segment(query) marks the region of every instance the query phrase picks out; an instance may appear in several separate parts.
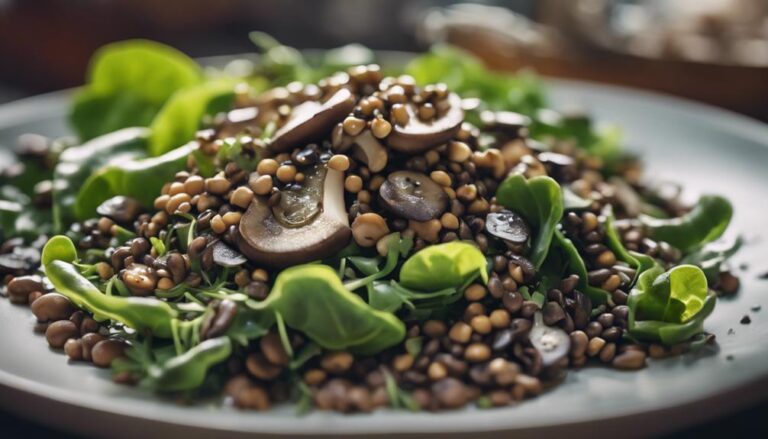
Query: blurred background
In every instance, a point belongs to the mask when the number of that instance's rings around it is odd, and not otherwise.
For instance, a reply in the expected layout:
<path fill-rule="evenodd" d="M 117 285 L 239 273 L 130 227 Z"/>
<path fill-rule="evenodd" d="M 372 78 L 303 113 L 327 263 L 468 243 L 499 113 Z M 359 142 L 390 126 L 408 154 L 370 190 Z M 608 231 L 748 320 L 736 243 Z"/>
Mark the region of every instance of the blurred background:
<path fill-rule="evenodd" d="M 163 41 L 197 57 L 253 51 L 246 34 L 252 29 L 268 32 L 287 44 L 302 48 L 329 48 L 357 41 L 376 49 L 419 50 L 436 41 L 448 41 L 474 52 L 495 68 L 513 70 L 528 66 L 545 75 L 628 85 L 675 94 L 727 108 L 768 121 L 768 0 L 517 0 L 464 3 L 441 0 L 370 0 L 366 1 L 232 0 L 0 0 L 0 102 L 82 83 L 88 58 L 98 46 L 117 40 L 140 37 Z"/>

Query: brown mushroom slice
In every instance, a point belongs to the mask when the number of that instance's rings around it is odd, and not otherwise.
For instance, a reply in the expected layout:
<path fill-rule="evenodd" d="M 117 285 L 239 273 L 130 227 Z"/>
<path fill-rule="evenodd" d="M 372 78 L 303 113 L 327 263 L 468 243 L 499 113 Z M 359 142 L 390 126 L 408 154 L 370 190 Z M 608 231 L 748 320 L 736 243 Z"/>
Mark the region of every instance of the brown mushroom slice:
<path fill-rule="evenodd" d="M 219 138 L 233 137 L 244 132 L 248 129 L 258 129 L 261 124 L 260 110 L 256 107 L 239 108 L 229 111 L 218 129 L 217 134 Z"/>
<path fill-rule="evenodd" d="M 351 237 L 347 213 L 344 202 L 343 172 L 330 169 L 323 165 L 319 165 L 307 175 L 303 187 L 298 191 L 286 190 L 281 193 L 281 201 L 271 208 L 264 197 L 257 197 L 251 204 L 241 220 L 239 227 L 238 246 L 241 252 L 253 262 L 272 267 L 282 267 L 304 263 L 332 256 L 348 244 Z"/>
<path fill-rule="evenodd" d="M 376 173 L 381 171 L 386 167 L 388 160 L 388 155 L 385 148 L 373 135 L 370 130 L 366 130 L 362 133 L 354 138 L 354 157 L 360 160 L 366 164 L 371 172 Z"/>
<path fill-rule="evenodd" d="M 413 104 L 407 104 L 406 108 L 410 116 L 409 121 L 404 127 L 394 123 L 392 131 L 387 138 L 387 144 L 393 149 L 404 153 L 413 154 L 420 153 L 444 143 L 451 139 L 459 130 L 464 119 L 464 113 L 461 107 L 461 99 L 455 94 L 451 93 L 447 98 L 450 106 L 445 114 L 433 121 L 425 122 L 420 119 L 417 114 L 417 107 Z"/>
<path fill-rule="evenodd" d="M 515 137 L 521 136 L 522 130 L 531 125 L 532 121 L 530 117 L 519 113 L 508 111 L 491 111 L 487 110 L 480 113 L 480 118 L 484 126 L 489 129 L 501 131 Z"/>
<path fill-rule="evenodd" d="M 387 179 L 381 186 L 379 190 L 380 200 L 385 207 L 400 217 L 417 221 L 426 221 L 439 218 L 448 207 L 448 197 L 444 190 L 428 176 L 420 173 L 409 171 L 397 171 L 388 175 Z"/>
<path fill-rule="evenodd" d="M 336 92 L 325 102 L 321 104 L 314 101 L 307 101 L 293 108 L 291 115 L 288 120 L 275 134 L 269 146 L 273 152 L 285 152 L 302 145 L 318 139 L 328 134 L 339 121 L 343 120 L 355 107 L 355 97 L 348 89 L 342 88 Z"/>

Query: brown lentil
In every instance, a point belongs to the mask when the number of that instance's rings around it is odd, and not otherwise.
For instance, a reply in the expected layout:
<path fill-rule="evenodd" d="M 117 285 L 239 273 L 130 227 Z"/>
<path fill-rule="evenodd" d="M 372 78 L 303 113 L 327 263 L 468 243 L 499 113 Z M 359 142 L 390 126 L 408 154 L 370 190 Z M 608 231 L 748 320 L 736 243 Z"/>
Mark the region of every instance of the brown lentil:
<path fill-rule="evenodd" d="M 483 299 L 486 295 L 486 289 L 483 285 L 479 284 L 473 284 L 465 289 L 464 293 L 464 297 L 469 301 L 479 301 Z"/>
<path fill-rule="evenodd" d="M 327 372 L 335 374 L 340 374 L 346 372 L 351 367 L 354 360 L 353 356 L 349 353 L 344 351 L 339 351 L 333 352 L 324 355 L 321 360 L 321 367 Z"/>
<path fill-rule="evenodd" d="M 117 358 L 122 357 L 127 346 L 125 343 L 118 340 L 102 340 L 95 344 L 92 349 L 90 354 L 92 363 L 98 367 L 106 368 L 110 366 L 112 362 Z"/>
<path fill-rule="evenodd" d="M 360 192 L 363 188 L 363 181 L 359 176 L 355 175 L 350 175 L 345 178 L 344 186 L 346 191 L 352 193 L 356 193 Z"/>
<path fill-rule="evenodd" d="M 345 155 L 341 154 L 336 154 L 331 157 L 328 162 L 328 167 L 337 171 L 344 172 L 348 170 L 350 166 L 350 162 L 349 158 Z"/>
<path fill-rule="evenodd" d="M 474 362 L 480 362 L 488 360 L 490 358 L 491 354 L 490 348 L 486 344 L 480 343 L 473 343 L 468 346 L 464 352 L 464 357 L 467 361 Z"/>
<path fill-rule="evenodd" d="M 257 173 L 263 176 L 274 176 L 276 173 L 279 166 L 279 163 L 275 160 L 271 158 L 267 158 L 261 160 L 258 164 L 256 169 Z"/>
<path fill-rule="evenodd" d="M 293 181 L 296 175 L 297 171 L 296 167 L 292 165 L 281 165 L 276 172 L 276 176 L 279 181 L 285 183 L 289 183 Z"/>
<path fill-rule="evenodd" d="M 463 344 L 469 342 L 471 336 L 473 331 L 471 326 L 463 322 L 456 322 L 451 328 L 449 332 L 449 338 L 455 342 Z"/>

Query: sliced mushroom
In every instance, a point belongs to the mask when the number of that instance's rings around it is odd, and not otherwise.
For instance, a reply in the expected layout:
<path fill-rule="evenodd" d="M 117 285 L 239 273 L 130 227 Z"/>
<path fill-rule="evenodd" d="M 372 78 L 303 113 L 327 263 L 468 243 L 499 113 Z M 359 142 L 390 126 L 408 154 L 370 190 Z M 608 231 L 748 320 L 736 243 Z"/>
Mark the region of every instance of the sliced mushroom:
<path fill-rule="evenodd" d="M 258 129 L 261 124 L 260 112 L 257 107 L 245 107 L 232 110 L 227 113 L 226 117 L 219 127 L 217 133 L 218 137 L 223 138 L 232 137 L 242 133 L 249 129 Z"/>
<path fill-rule="evenodd" d="M 348 89 L 342 88 L 336 92 L 322 105 L 314 101 L 308 101 L 294 107 L 291 115 L 288 120 L 275 134 L 269 146 L 273 152 L 285 152 L 293 148 L 320 138 L 329 133 L 333 127 L 351 112 L 355 105 L 355 97 Z"/>
<path fill-rule="evenodd" d="M 523 129 L 528 127 L 532 122 L 530 117 L 524 115 L 519 113 L 508 111 L 483 111 L 480 115 L 481 120 L 486 128 L 494 130 L 500 131 L 514 137 L 517 137 L 521 135 Z"/>
<path fill-rule="evenodd" d="M 118 223 L 125 224 L 134 221 L 142 210 L 141 204 L 135 199 L 123 196 L 116 196 L 106 200 L 99 205 L 96 210 L 99 215 L 108 217 Z"/>
<path fill-rule="evenodd" d="M 392 131 L 387 138 L 387 143 L 392 149 L 409 154 L 417 154 L 447 142 L 458 132 L 464 119 L 464 113 L 461 107 L 461 100 L 457 95 L 452 93 L 447 97 L 450 107 L 446 113 L 434 121 L 424 122 L 418 118 L 416 105 L 411 104 L 405 105 L 410 117 L 408 122 L 404 127 L 394 123 Z"/>
<path fill-rule="evenodd" d="M 428 176 L 420 173 L 409 171 L 397 171 L 390 174 L 379 190 L 380 198 L 384 206 L 397 215 L 404 218 L 417 221 L 426 221 L 438 218 L 448 207 L 448 197 L 444 190 Z"/>
<path fill-rule="evenodd" d="M 242 254 L 236 251 L 220 240 L 211 245 L 213 246 L 213 252 L 212 254 L 214 263 L 221 266 L 230 268 L 239 266 L 245 263 L 247 260 Z"/>
<path fill-rule="evenodd" d="M 271 267 L 281 267 L 313 261 L 333 255 L 347 245 L 351 237 L 347 213 L 344 202 L 343 172 L 330 169 L 323 165 L 317 165 L 313 172 L 308 172 L 303 187 L 299 190 L 286 190 L 282 192 L 280 202 L 271 208 L 264 197 L 257 197 L 251 204 L 241 220 L 237 240 L 240 251 L 252 261 Z"/>
<path fill-rule="evenodd" d="M 543 366 L 547 367 L 555 364 L 567 355 L 570 349 L 570 337 L 566 332 L 559 328 L 545 325 L 543 319 L 541 312 L 537 312 L 534 317 L 534 325 L 529 334 L 529 338 L 532 344 L 537 350 L 541 356 Z"/>
<path fill-rule="evenodd" d="M 388 160 L 388 155 L 385 148 L 372 134 L 370 130 L 366 130 L 354 139 L 354 156 L 365 163 L 372 173 L 376 173 L 382 170 L 386 167 Z"/>
<path fill-rule="evenodd" d="M 524 219 L 516 213 L 505 209 L 498 212 L 490 213 L 486 216 L 485 228 L 491 234 L 505 241 L 515 244 L 523 244 L 527 243 L 530 237 L 530 230 Z"/>

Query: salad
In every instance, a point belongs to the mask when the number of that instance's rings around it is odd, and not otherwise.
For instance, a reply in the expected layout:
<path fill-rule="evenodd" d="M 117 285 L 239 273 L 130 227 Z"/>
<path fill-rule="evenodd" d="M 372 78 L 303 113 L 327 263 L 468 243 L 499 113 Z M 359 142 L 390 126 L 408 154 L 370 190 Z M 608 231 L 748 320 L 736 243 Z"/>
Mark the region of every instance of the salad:
<path fill-rule="evenodd" d="M 715 340 L 704 328 L 720 294 L 735 294 L 739 283 L 726 264 L 741 242 L 718 243 L 733 215 L 729 201 L 716 195 L 704 195 L 692 206 L 680 202 L 680 187 L 645 181 L 638 158 L 622 150 L 620 130 L 596 127 L 586 114 L 557 112 L 547 107 L 541 84 L 529 73 L 509 75 L 488 71 L 468 53 L 440 45 L 402 65 L 378 65 L 372 51 L 357 45 L 307 55 L 256 32 L 251 37 L 262 52 L 258 61 L 237 60 L 220 69 L 204 68 L 174 49 L 149 41 L 127 41 L 106 46 L 94 56 L 86 84 L 73 95 L 69 121 L 76 136 L 57 140 L 31 134 L 20 137 L 16 161 L 5 164 L 0 179 L 3 294 L 15 304 L 29 304 L 49 345 L 76 361 L 112 369 L 114 381 L 190 401 L 223 394 L 226 405 L 265 411 L 276 404 L 292 401 L 300 411 L 368 412 L 384 406 L 416 411 L 511 405 L 556 386 L 568 371 L 593 363 L 624 370 L 646 368 L 646 360 L 681 354 Z"/>

